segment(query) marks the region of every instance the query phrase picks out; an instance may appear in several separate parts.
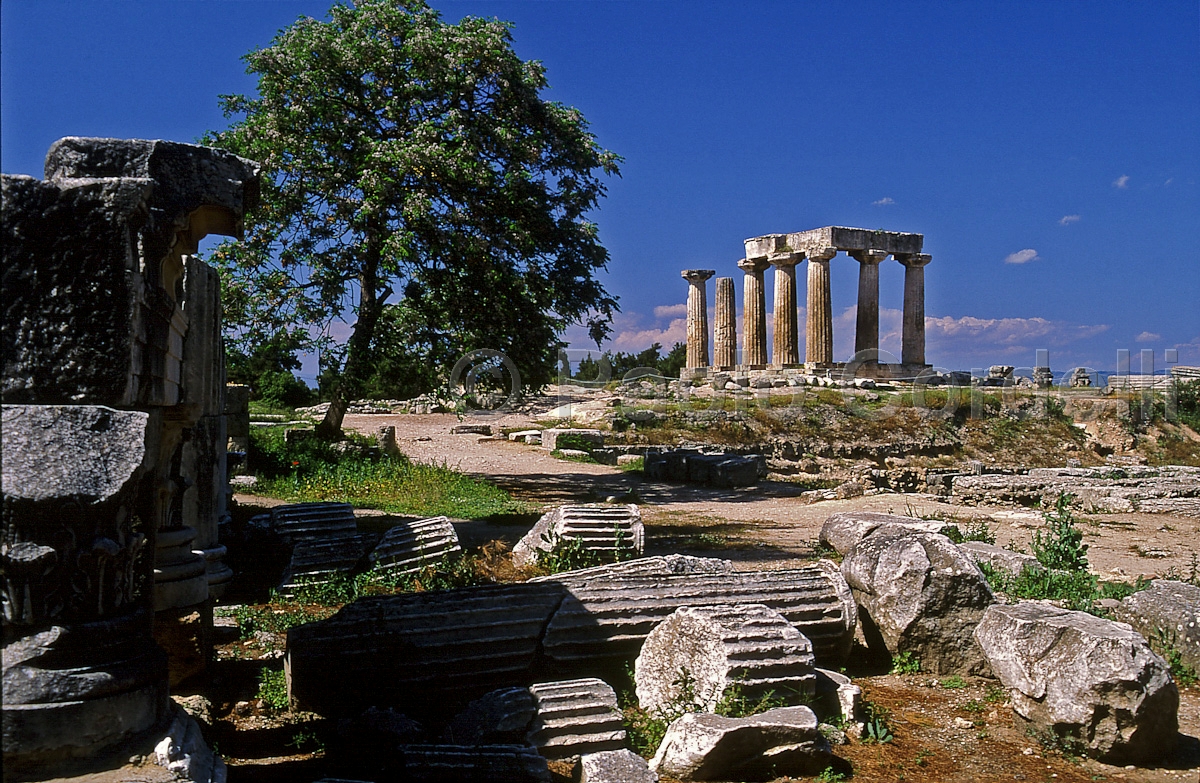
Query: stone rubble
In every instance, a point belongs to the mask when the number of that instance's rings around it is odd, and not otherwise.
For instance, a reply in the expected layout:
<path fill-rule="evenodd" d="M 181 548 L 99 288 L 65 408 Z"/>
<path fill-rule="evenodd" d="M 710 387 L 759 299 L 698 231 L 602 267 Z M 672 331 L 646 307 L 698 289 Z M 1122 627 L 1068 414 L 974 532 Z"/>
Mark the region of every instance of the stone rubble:
<path fill-rule="evenodd" d="M 401 522 L 390 528 L 367 556 L 368 563 L 374 568 L 402 573 L 408 573 L 418 571 L 427 564 L 461 551 L 458 535 L 448 517 L 439 516 L 430 518 Z"/>
<path fill-rule="evenodd" d="M 442 736 L 443 741 L 450 744 L 471 745 L 496 744 L 519 744 L 524 742 L 530 726 L 537 712 L 537 703 L 527 687 L 509 687 L 492 691 L 471 702 L 452 720 L 447 724 Z"/>
<path fill-rule="evenodd" d="M 742 718 L 729 718 L 706 713 L 688 713 L 671 723 L 661 744 L 650 763 L 651 770 L 683 781 L 726 780 L 768 780 L 783 775 L 816 775 L 828 767 L 832 759 L 831 746 L 819 730 L 817 717 L 809 707 L 797 706 L 772 709 L 758 715 Z"/>
<path fill-rule="evenodd" d="M 658 783 L 659 779 L 657 774 L 651 771 L 646 760 L 627 749 L 621 749 L 585 754 L 580 758 L 578 783 Z"/>
<path fill-rule="evenodd" d="M 1035 602 L 1024 602 L 1014 605 L 991 606 L 973 633 L 994 673 L 1009 690 L 1015 714 L 1036 731 L 1048 731 L 1080 741 L 1089 756 L 1113 764 L 1146 763 L 1161 759 L 1173 749 L 1177 739 L 1179 694 L 1165 661 L 1152 651 L 1144 638 L 1128 625 Z"/>
<path fill-rule="evenodd" d="M 1089 512 L 1112 513 L 1140 512 L 1200 515 L 1200 467 L 1182 466 L 1165 466 L 1160 468 L 1130 467 L 1080 468 L 1043 468 L 1030 470 L 1027 474 L 1007 475 L 956 476 L 952 480 L 952 500 L 966 504 L 1004 504 L 1051 507 L 1060 494 L 1072 494 L 1080 508 Z"/>
<path fill-rule="evenodd" d="M 666 451 L 649 451 L 645 454 L 643 471 L 647 480 L 691 483 L 725 488 L 755 485 L 766 476 L 766 459 L 760 455 L 742 455 L 723 453 L 707 453 L 694 449 L 674 449 Z"/>
<path fill-rule="evenodd" d="M 594 678 L 538 683 L 530 686 L 528 690 L 535 702 L 536 712 L 526 738 L 547 759 L 569 758 L 588 753 L 621 749 L 625 746 L 626 734 L 614 689 L 603 681 Z"/>
<path fill-rule="evenodd" d="M 666 618 L 647 636 L 635 664 L 635 680 L 638 702 L 645 710 L 660 711 L 686 697 L 706 711 L 713 711 L 732 687 L 743 697 L 753 701 L 769 694 L 789 705 L 811 701 L 815 694 L 816 682 L 811 642 L 777 612 L 761 604 L 742 604 L 735 606 L 682 607 Z"/>
<path fill-rule="evenodd" d="M 1182 663 L 1200 673 L 1200 587 L 1179 581 L 1155 579 L 1148 588 L 1130 595 L 1113 607 L 1112 613 L 1117 620 L 1127 623 L 1148 639 L 1162 642 L 1178 651 Z"/>
<path fill-rule="evenodd" d="M 885 527 L 893 527 L 912 532 L 939 533 L 947 523 L 935 520 L 924 520 L 890 514 L 870 512 L 840 512 L 832 515 L 824 522 L 818 536 L 819 541 L 844 556 L 865 537 Z"/>

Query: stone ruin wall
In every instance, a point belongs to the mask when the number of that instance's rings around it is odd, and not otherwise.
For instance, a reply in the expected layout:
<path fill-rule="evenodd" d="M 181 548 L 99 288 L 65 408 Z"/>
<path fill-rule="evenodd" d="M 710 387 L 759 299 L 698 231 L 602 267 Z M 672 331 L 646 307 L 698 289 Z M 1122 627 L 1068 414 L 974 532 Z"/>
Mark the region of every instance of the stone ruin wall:
<path fill-rule="evenodd" d="M 243 214 L 257 201 L 259 166 L 226 152 L 174 142 L 70 137 L 53 144 L 46 159 L 45 178 L 2 176 L 4 245 L 3 396 L 3 559 L 4 665 L 3 755 L 6 777 L 47 773 L 51 764 L 95 757 L 127 740 L 160 734 L 178 719 L 168 697 L 168 660 L 154 638 L 169 639 L 188 617 L 193 638 L 211 615 L 211 601 L 232 575 L 222 561 L 216 532 L 226 504 L 224 378 L 218 275 L 192 255 L 205 234 L 241 235 Z M 203 666 L 204 639 L 191 642 Z"/>

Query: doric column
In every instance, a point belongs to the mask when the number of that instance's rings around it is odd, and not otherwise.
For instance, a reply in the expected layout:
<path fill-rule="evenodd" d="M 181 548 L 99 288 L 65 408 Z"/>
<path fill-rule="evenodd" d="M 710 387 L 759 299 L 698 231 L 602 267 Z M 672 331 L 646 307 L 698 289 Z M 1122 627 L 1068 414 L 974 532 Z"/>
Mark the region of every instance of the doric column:
<path fill-rule="evenodd" d="M 857 306 L 856 311 L 856 329 L 855 354 L 869 353 L 860 359 L 872 363 L 878 362 L 879 332 L 879 265 L 888 255 L 885 251 L 871 250 L 855 250 L 848 253 L 860 263 Z"/>
<path fill-rule="evenodd" d="M 901 362 L 906 365 L 925 365 L 925 335 L 924 268 L 932 258 L 927 254 L 902 254 L 896 256 L 897 260 L 905 266 L 905 281 L 903 311 L 902 352 Z"/>
<path fill-rule="evenodd" d="M 764 270 L 770 265 L 765 258 L 746 258 L 739 261 L 738 265 L 744 272 L 743 354 L 742 361 L 744 366 L 762 368 L 768 364 L 764 274 Z"/>
<path fill-rule="evenodd" d="M 681 271 L 681 276 L 689 282 L 689 289 L 687 303 L 687 370 L 708 367 L 708 335 L 706 281 L 715 274 L 715 270 L 706 270 L 690 269 Z"/>
<path fill-rule="evenodd" d="M 785 252 L 768 256 L 769 263 L 775 267 L 774 284 L 774 341 L 772 363 L 776 366 L 794 365 L 799 363 L 797 335 L 797 306 L 795 276 L 795 267 L 805 259 L 803 253 Z"/>
<path fill-rule="evenodd" d="M 721 369 L 732 369 L 736 364 L 737 337 L 736 328 L 736 313 L 734 283 L 733 279 L 728 277 L 716 278 L 715 320 L 714 337 L 714 365 Z"/>
<path fill-rule="evenodd" d="M 807 287 L 806 358 L 808 364 L 827 365 L 833 364 L 832 308 L 831 299 L 829 262 L 836 254 L 836 248 L 827 248 L 816 253 L 809 253 L 809 261 Z"/>

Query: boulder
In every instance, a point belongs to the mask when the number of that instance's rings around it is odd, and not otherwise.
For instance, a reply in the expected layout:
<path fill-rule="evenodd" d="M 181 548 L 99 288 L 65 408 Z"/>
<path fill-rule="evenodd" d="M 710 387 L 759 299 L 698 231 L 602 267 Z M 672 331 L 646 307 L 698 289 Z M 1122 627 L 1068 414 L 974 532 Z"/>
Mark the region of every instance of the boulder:
<path fill-rule="evenodd" d="M 988 609 L 974 634 L 994 673 L 1009 690 L 1016 715 L 1033 729 L 1076 739 L 1089 756 L 1113 764 L 1143 763 L 1163 758 L 1172 751 L 1177 738 L 1179 694 L 1165 661 L 1152 651 L 1144 638 L 1128 625 L 1041 603 L 1023 602 L 1016 605 L 996 605 Z"/>
<path fill-rule="evenodd" d="M 1014 577 L 1019 576 L 1023 571 L 1028 570 L 1038 574 L 1043 573 L 1046 569 L 1037 559 L 1031 555 L 1013 551 L 978 541 L 965 541 L 958 545 L 976 564 L 986 564 L 997 572 L 1002 572 Z"/>
<path fill-rule="evenodd" d="M 1168 580 L 1154 580 L 1147 589 L 1126 597 L 1112 610 L 1116 619 L 1128 623 L 1148 639 L 1174 649 L 1179 655 L 1180 662 L 1200 673 L 1200 587 L 1183 582 Z"/>
<path fill-rule="evenodd" d="M 658 783 L 658 775 L 651 771 L 646 760 L 626 748 L 583 755 L 580 761 L 579 772 L 579 783 Z"/>
<path fill-rule="evenodd" d="M 529 689 L 537 709 L 526 739 L 546 758 L 556 759 L 609 750 L 619 750 L 625 746 L 626 735 L 614 690 L 603 681 L 593 678 L 533 684 Z"/>
<path fill-rule="evenodd" d="M 556 541 L 575 539 L 583 541 L 585 548 L 598 553 L 605 559 L 611 560 L 640 555 L 644 547 L 644 529 L 638 505 L 630 504 L 621 506 L 590 505 L 586 506 L 562 506 L 544 514 L 533 527 L 512 549 L 513 563 L 520 567 L 536 565 L 540 552 L 549 552 Z"/>
<path fill-rule="evenodd" d="M 971 635 L 987 607 L 995 603 L 995 597 L 974 562 L 945 536 L 887 527 L 868 535 L 848 551 L 840 568 L 859 605 L 864 635 L 871 646 L 884 645 L 890 654 L 909 653 L 920 660 L 922 668 L 935 674 L 986 672 L 986 661 Z"/>
<path fill-rule="evenodd" d="M 871 512 L 840 512 L 832 515 L 825 521 L 819 534 L 819 541 L 844 556 L 856 544 L 864 538 L 885 526 L 898 528 L 912 532 L 937 533 L 945 526 L 944 522 L 923 520 L 910 517 Z"/>
<path fill-rule="evenodd" d="M 769 693 L 792 704 L 811 700 L 815 692 L 815 675 L 811 642 L 777 612 L 761 604 L 681 607 L 662 622 L 647 637 L 635 664 L 635 679 L 638 701 L 645 710 L 660 711 L 684 698 L 707 710 L 714 710 L 732 686 L 748 699 L 757 699 Z"/>
<path fill-rule="evenodd" d="M 729 718 L 706 713 L 687 713 L 672 723 L 650 765 L 654 771 L 685 781 L 724 780 L 768 780 L 783 775 L 815 775 L 828 767 L 832 758 L 830 745 L 818 730 L 818 720 L 810 708 L 800 706 L 773 709 L 755 716 L 743 718 Z"/>

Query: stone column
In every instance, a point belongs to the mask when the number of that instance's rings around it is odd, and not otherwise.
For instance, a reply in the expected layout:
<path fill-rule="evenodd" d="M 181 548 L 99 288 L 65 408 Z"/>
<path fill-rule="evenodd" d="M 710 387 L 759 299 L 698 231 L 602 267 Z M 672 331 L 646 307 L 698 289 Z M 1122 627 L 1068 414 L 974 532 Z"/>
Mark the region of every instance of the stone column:
<path fill-rule="evenodd" d="M 774 340 L 772 364 L 779 367 L 799 364 L 797 334 L 797 306 L 795 276 L 795 267 L 805 259 L 802 253 L 789 252 L 774 254 L 768 258 L 769 263 L 775 267 L 774 284 Z"/>
<path fill-rule="evenodd" d="M 867 352 L 860 360 L 872 363 L 878 363 L 879 333 L 879 265 L 887 256 L 887 252 L 875 250 L 855 250 L 848 253 L 860 263 L 857 306 L 856 311 L 856 330 L 855 351 L 856 355 Z"/>
<path fill-rule="evenodd" d="M 715 274 L 715 270 L 706 270 L 690 269 L 681 271 L 681 276 L 689 282 L 689 289 L 687 301 L 687 359 L 686 368 L 690 370 L 708 367 L 708 335 L 706 281 Z"/>
<path fill-rule="evenodd" d="M 905 266 L 905 281 L 903 311 L 902 354 L 901 360 L 904 365 L 925 365 L 925 335 L 924 268 L 932 258 L 927 254 L 903 254 L 896 257 L 899 262 Z"/>
<path fill-rule="evenodd" d="M 806 336 L 806 362 L 810 364 L 823 365 L 831 365 L 833 361 L 832 308 L 831 299 L 829 262 L 836 254 L 836 248 L 827 248 L 814 254 L 809 253 Z"/>
<path fill-rule="evenodd" d="M 728 277 L 716 278 L 716 321 L 714 331 L 714 364 L 718 369 L 731 370 L 736 364 L 736 352 L 737 342 L 735 296 L 733 279 Z"/>
<path fill-rule="evenodd" d="M 769 265 L 765 258 L 745 258 L 737 263 L 744 272 L 743 354 L 742 361 L 747 368 L 764 368 L 768 362 L 766 335 L 766 323 L 764 271 Z"/>

